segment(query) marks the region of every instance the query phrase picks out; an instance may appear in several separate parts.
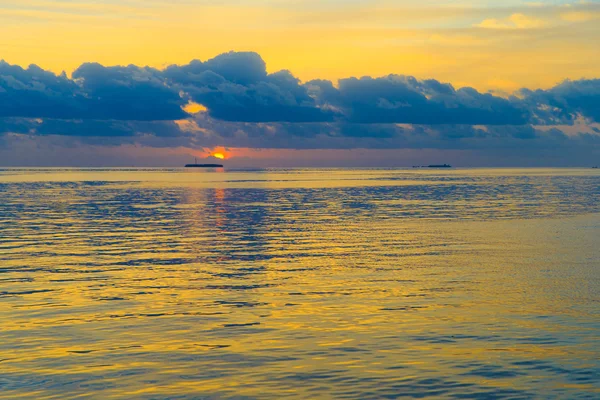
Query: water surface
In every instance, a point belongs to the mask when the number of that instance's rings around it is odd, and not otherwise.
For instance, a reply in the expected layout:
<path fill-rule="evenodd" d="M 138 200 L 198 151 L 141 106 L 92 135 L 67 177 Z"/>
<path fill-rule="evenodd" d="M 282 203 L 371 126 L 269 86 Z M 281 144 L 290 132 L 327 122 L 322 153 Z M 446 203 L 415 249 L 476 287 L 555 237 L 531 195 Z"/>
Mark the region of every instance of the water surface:
<path fill-rule="evenodd" d="M 333 170 L 187 171 L 180 169 L 45 169 L 0 169 L 0 398 L 114 398 L 169 399 L 392 398 L 600 398 L 600 173 L 596 170 L 559 169 L 421 170 Z"/>

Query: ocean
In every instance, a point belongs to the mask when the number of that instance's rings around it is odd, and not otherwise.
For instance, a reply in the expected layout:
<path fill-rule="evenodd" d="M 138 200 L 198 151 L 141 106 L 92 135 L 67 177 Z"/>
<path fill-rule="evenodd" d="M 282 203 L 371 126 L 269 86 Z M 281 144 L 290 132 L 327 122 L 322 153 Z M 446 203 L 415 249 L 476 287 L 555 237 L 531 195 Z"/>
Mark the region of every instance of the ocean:
<path fill-rule="evenodd" d="M 63 399 L 383 399 L 406 398 L 490 399 L 600 399 L 600 170 L 587 169 L 280 169 L 244 170 L 124 169 L 0 169 L 0 398 Z"/>

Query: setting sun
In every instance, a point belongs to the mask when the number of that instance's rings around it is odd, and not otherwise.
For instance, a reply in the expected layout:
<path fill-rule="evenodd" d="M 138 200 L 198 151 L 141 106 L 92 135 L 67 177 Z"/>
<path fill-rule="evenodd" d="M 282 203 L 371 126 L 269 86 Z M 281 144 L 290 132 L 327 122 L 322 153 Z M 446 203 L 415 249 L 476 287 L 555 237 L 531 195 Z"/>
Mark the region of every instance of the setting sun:
<path fill-rule="evenodd" d="M 220 153 L 216 152 L 218 153 L 213 153 L 212 156 L 213 157 L 220 159 L 225 159 L 225 155 L 222 153 Z"/>

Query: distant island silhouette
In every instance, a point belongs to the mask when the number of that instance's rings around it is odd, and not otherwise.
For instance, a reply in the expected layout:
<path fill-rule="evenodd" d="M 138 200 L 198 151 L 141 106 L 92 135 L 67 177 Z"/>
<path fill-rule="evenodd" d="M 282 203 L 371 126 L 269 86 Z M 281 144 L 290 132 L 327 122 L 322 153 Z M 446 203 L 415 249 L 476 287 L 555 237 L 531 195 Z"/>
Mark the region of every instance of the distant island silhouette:
<path fill-rule="evenodd" d="M 187 164 L 186 163 L 185 168 L 221 168 L 224 166 L 220 164 Z"/>
<path fill-rule="evenodd" d="M 442 165 L 437 165 L 419 166 L 413 166 L 413 168 L 452 168 L 452 166 L 448 164 L 440 164 Z"/>
<path fill-rule="evenodd" d="M 186 163 L 185 168 L 221 168 L 224 166 L 220 164 L 199 164 L 197 163 L 197 159 L 194 160 L 196 161 L 192 164 L 187 164 Z"/>

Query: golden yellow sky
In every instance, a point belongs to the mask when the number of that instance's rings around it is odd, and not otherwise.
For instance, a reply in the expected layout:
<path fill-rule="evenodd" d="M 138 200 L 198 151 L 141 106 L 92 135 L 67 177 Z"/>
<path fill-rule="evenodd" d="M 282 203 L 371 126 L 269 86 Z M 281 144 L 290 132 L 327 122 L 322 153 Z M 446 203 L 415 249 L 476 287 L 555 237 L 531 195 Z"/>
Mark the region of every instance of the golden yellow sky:
<path fill-rule="evenodd" d="M 280 0 L 228 0 L 224 1 L 162 0 L 57 0 L 0 0 L 0 57 L 11 63 L 25 66 L 33 63 L 50 70 L 71 72 L 83 62 L 94 61 L 107 65 L 132 64 L 160 67 L 175 63 L 186 63 L 195 58 L 204 60 L 230 50 L 259 52 L 265 60 L 270 72 L 286 68 L 304 81 L 317 78 L 334 80 L 350 76 L 404 74 L 450 82 L 458 86 L 473 86 L 481 90 L 495 89 L 510 92 L 520 87 L 547 88 L 566 78 L 600 77 L 600 2 L 562 1 L 530 2 L 509 0 L 503 2 L 481 1 L 446 1 L 434 0 L 414 1 L 332 0 L 310 1 Z"/>

